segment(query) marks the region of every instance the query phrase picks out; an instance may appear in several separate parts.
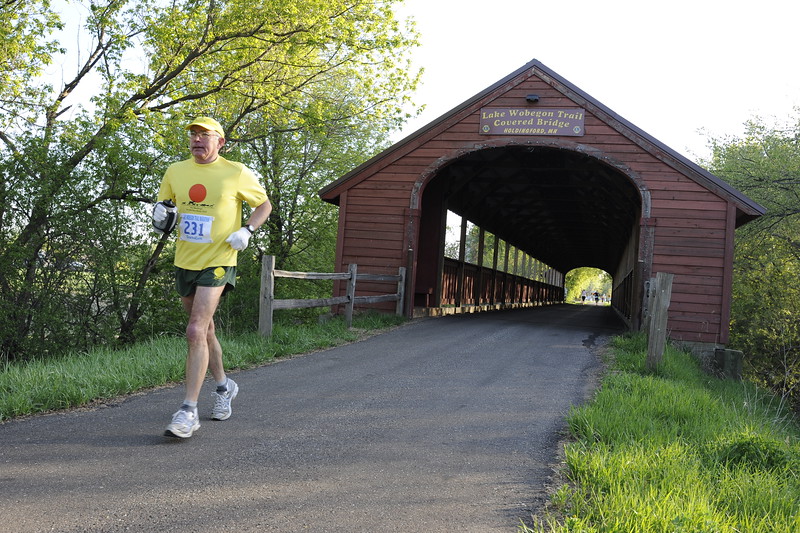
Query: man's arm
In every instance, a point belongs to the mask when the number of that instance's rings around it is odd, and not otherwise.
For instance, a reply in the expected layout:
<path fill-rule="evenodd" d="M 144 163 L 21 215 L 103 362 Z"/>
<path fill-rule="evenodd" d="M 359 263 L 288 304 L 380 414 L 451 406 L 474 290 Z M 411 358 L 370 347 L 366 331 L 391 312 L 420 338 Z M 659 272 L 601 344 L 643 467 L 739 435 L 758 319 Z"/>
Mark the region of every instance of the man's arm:
<path fill-rule="evenodd" d="M 247 221 L 246 224 L 252 226 L 256 230 L 266 222 L 272 211 L 272 206 L 268 198 L 266 201 L 254 209 Z"/>
<path fill-rule="evenodd" d="M 271 213 L 272 209 L 271 204 L 268 199 L 263 203 L 255 208 L 244 226 L 231 234 L 226 240 L 234 250 L 240 251 L 244 250 L 247 246 L 252 234 L 265 222 Z"/>

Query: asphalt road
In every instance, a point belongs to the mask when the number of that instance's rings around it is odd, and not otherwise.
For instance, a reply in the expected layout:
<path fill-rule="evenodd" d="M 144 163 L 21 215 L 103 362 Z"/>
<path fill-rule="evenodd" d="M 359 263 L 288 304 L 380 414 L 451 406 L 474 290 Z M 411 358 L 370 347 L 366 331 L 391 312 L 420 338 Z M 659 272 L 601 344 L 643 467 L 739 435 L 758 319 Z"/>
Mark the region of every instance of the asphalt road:
<path fill-rule="evenodd" d="M 201 427 L 190 440 L 166 439 L 162 432 L 183 396 L 181 385 L 123 398 L 106 406 L 27 418 L 0 425 L 0 532 L 284 532 L 512 532 L 544 499 L 547 480 L 552 474 L 569 407 L 583 402 L 593 390 L 601 363 L 595 347 L 622 328 L 610 308 L 561 305 L 551 307 L 418 320 L 361 342 L 293 358 L 256 369 L 231 374 L 241 386 L 232 418 L 223 422 L 210 420 L 212 383 L 207 383 L 200 400 Z"/>

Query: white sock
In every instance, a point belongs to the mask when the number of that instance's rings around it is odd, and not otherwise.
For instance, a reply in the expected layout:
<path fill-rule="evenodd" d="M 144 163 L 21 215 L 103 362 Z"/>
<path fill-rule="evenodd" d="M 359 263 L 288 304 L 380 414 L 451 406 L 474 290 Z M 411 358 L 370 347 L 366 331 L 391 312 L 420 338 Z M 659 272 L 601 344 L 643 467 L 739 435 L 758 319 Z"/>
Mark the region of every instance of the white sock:
<path fill-rule="evenodd" d="M 183 405 L 182 403 L 181 409 L 188 411 L 196 411 L 198 402 L 194 401 L 184 400 Z"/>

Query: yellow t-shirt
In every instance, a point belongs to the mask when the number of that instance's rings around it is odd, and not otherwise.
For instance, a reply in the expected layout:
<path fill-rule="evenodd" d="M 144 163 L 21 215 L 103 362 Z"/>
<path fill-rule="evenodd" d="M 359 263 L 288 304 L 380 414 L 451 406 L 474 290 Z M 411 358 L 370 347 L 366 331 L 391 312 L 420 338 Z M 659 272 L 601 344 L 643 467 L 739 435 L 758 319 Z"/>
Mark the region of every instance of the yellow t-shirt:
<path fill-rule="evenodd" d="M 238 253 L 224 240 L 242 226 L 242 200 L 255 209 L 267 200 L 266 191 L 252 171 L 242 164 L 219 157 L 211 164 L 196 164 L 192 158 L 169 166 L 163 178 L 158 195 L 158 201 L 171 199 L 178 208 L 178 239 L 174 263 L 177 267 L 189 270 L 201 270 L 209 267 L 224 266 L 236 266 Z"/>

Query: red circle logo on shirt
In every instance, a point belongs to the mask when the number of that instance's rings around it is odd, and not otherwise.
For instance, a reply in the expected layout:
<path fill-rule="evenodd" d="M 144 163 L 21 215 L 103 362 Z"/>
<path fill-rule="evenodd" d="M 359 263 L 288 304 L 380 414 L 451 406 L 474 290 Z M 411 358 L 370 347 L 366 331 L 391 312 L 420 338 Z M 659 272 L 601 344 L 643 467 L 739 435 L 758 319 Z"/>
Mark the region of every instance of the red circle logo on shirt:
<path fill-rule="evenodd" d="M 189 193 L 189 197 L 191 201 L 197 203 L 201 202 L 205 199 L 207 195 L 207 191 L 204 185 L 200 184 L 195 184 L 190 188 Z"/>

